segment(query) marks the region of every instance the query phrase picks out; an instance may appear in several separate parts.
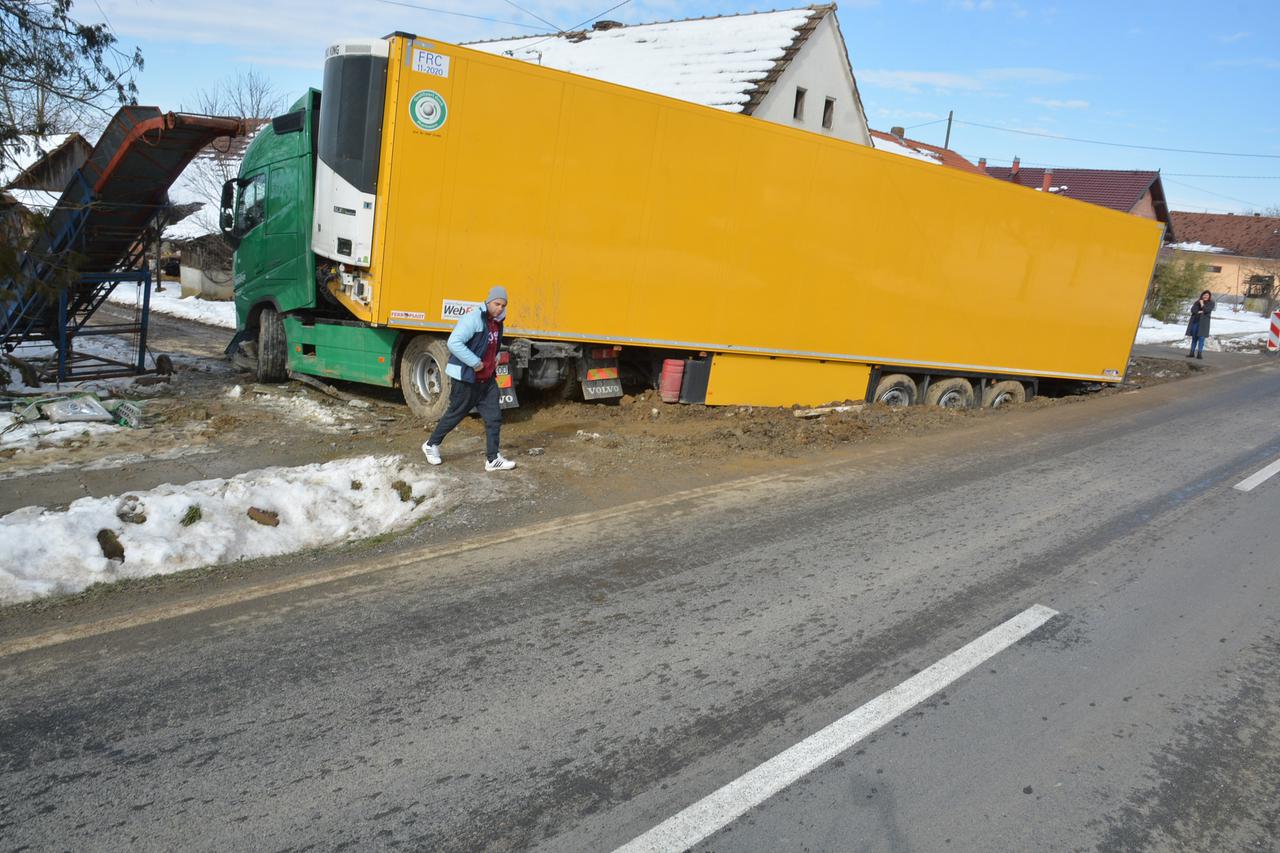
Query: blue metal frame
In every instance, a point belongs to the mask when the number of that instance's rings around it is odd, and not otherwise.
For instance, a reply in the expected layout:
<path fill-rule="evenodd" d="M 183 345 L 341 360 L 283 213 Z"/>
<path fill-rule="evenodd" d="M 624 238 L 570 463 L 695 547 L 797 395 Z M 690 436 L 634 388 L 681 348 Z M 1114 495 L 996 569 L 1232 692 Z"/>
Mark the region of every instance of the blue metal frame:
<path fill-rule="evenodd" d="M 47 232 L 48 240 L 42 245 L 38 236 L 32 250 L 23 256 L 17 276 L 0 284 L 0 288 L 18 294 L 5 311 L 0 329 L 0 345 L 8 352 L 25 343 L 48 341 L 57 348 L 57 381 L 63 382 L 73 378 L 75 361 L 87 361 L 144 372 L 151 289 L 151 270 L 144 265 L 145 252 L 140 245 L 122 264 L 126 269 L 80 274 L 73 285 L 61 287 L 51 283 L 58 260 L 85 243 L 85 227 L 94 198 L 91 187 L 82 171 L 77 171 L 50 218 L 50 226 L 60 211 L 66 216 L 56 231 Z M 142 283 L 144 289 L 140 317 L 136 323 L 86 326 L 117 285 L 126 282 Z M 74 357 L 73 344 L 76 335 L 138 334 L 138 351 L 132 365 L 126 365 L 99 357 Z M 51 292 L 57 290 L 56 327 L 50 329 Z"/>

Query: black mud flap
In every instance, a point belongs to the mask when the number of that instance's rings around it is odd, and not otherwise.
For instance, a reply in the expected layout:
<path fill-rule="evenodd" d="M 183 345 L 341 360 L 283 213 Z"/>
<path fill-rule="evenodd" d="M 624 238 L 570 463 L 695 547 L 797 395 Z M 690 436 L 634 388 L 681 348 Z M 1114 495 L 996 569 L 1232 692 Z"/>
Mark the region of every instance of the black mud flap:
<path fill-rule="evenodd" d="M 519 408 L 519 403 L 511 374 L 508 353 L 504 352 L 500 356 L 500 363 L 496 366 L 495 379 L 499 389 L 500 408 L 504 409 Z"/>
<path fill-rule="evenodd" d="M 578 361 L 579 378 L 585 400 L 592 400 L 620 398 L 623 394 L 618 363 L 617 350 L 612 348 L 589 348 Z"/>

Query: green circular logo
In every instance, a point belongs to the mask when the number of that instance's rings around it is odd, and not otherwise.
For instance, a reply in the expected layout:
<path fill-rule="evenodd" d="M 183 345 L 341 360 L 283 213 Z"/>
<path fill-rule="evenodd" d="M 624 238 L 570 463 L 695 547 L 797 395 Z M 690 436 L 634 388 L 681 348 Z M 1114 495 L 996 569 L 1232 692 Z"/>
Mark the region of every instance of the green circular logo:
<path fill-rule="evenodd" d="M 437 131 L 445 124 L 448 110 L 444 99 L 437 92 L 430 90 L 422 90 L 415 94 L 409 102 L 409 111 L 412 121 L 421 129 L 425 131 Z"/>

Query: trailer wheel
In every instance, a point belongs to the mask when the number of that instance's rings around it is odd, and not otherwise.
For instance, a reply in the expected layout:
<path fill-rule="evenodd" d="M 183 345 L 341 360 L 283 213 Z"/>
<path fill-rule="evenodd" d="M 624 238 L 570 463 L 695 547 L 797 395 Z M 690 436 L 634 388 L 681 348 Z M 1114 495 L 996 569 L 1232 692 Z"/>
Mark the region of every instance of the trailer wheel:
<path fill-rule="evenodd" d="M 263 307 L 258 320 L 257 349 L 257 362 L 256 375 L 260 382 L 282 382 L 286 377 L 287 345 L 283 322 L 274 307 Z"/>
<path fill-rule="evenodd" d="M 1006 405 L 1026 402 L 1026 388 L 1021 382 L 1010 380 L 996 383 L 987 388 L 983 395 L 982 404 L 984 408 L 996 408 Z"/>
<path fill-rule="evenodd" d="M 908 376 L 904 374 L 890 374 L 880 379 L 873 396 L 873 402 L 893 407 L 914 405 L 918 396 L 918 390 L 914 381 Z"/>
<path fill-rule="evenodd" d="M 946 408 L 972 408 L 975 398 L 975 394 L 971 383 L 966 379 L 958 377 L 953 377 L 940 380 L 931 384 L 926 395 L 926 404 Z"/>
<path fill-rule="evenodd" d="M 444 340 L 426 335 L 418 335 L 411 339 L 402 352 L 400 359 L 400 384 L 406 402 L 413 413 L 424 421 L 434 421 L 442 417 L 448 407 L 452 379 L 444 372 L 448 361 L 448 349 Z"/>

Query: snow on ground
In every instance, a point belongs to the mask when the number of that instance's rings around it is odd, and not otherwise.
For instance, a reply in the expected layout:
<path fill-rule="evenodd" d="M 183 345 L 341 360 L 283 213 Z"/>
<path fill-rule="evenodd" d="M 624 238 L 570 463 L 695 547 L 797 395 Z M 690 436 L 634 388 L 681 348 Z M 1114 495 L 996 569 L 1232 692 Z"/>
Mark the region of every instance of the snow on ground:
<path fill-rule="evenodd" d="M 233 329 L 237 327 L 234 302 L 204 300 L 193 296 L 183 297 L 176 283 L 170 283 L 164 292 L 156 292 L 153 285 L 150 301 L 151 311 L 166 314 L 215 326 Z M 131 306 L 141 305 L 141 287 L 122 284 L 115 288 L 107 299 L 111 302 Z"/>
<path fill-rule="evenodd" d="M 81 498 L 64 509 L 28 507 L 0 517 L 0 606 L 54 594 L 75 593 L 97 583 L 162 574 L 245 559 L 279 555 L 328 544 L 348 542 L 408 526 L 425 517 L 445 501 L 444 479 L 422 465 L 406 463 L 400 456 L 364 457 L 291 468 L 268 468 L 225 479 L 213 479 L 102 498 Z M 123 560 L 104 557 L 103 530 L 112 532 L 123 549 Z M 279 526 L 265 526 L 247 515 L 250 507 L 278 514 Z M 119 518 L 132 510 L 136 523 Z"/>
<path fill-rule="evenodd" d="M 1213 312 L 1211 323 L 1212 334 L 1210 340 L 1206 341 L 1206 349 L 1217 352 L 1221 347 L 1219 340 L 1227 337 L 1246 340 L 1265 340 L 1269 327 L 1269 320 L 1266 316 L 1251 312 L 1233 312 L 1230 307 L 1220 307 Z M 1163 323 L 1149 316 L 1144 315 L 1134 343 L 1145 344 L 1171 343 L 1182 344 L 1186 338 L 1186 320 L 1172 323 Z"/>

